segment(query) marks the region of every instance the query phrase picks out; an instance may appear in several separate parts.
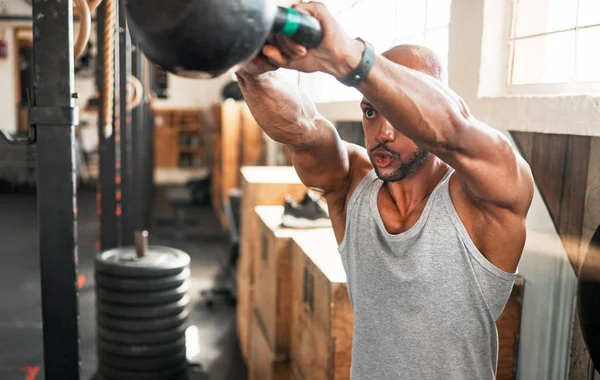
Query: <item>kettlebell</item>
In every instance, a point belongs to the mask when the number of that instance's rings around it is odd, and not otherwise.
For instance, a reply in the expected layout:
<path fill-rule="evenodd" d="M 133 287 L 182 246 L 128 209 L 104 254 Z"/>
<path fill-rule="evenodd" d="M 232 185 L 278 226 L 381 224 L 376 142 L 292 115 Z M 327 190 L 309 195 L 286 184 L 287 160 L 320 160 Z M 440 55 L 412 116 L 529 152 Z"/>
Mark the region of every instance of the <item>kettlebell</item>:
<path fill-rule="evenodd" d="M 148 59 L 159 67 L 176 75 L 195 78 L 214 78 L 234 69 L 255 57 L 260 52 L 270 34 L 277 33 L 287 36 L 292 40 L 308 48 L 316 47 L 322 40 L 322 27 L 316 19 L 292 8 L 277 7 L 271 0 L 125 0 L 129 30 L 133 41 L 137 43 Z"/>
<path fill-rule="evenodd" d="M 592 361 L 597 369 L 600 367 L 600 225 L 595 232 L 592 239 L 578 279 L 579 314 L 582 333 Z"/>

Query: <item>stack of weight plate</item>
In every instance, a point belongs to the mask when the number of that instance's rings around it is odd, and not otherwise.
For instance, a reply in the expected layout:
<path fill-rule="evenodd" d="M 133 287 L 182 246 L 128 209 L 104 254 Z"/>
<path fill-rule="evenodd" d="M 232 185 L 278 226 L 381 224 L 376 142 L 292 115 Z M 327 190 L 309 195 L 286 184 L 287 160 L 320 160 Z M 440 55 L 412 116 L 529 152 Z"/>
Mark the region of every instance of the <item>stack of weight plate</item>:
<path fill-rule="evenodd" d="M 189 297 L 188 292 L 190 272 L 189 268 L 190 258 L 186 253 L 172 248 L 150 246 L 143 257 L 139 257 L 134 247 L 110 250 L 98 254 L 95 261 L 95 273 L 97 308 L 97 333 L 98 377 L 103 380 L 143 379 L 148 380 L 178 380 L 186 378 L 187 368 L 185 332 L 187 326 Z"/>

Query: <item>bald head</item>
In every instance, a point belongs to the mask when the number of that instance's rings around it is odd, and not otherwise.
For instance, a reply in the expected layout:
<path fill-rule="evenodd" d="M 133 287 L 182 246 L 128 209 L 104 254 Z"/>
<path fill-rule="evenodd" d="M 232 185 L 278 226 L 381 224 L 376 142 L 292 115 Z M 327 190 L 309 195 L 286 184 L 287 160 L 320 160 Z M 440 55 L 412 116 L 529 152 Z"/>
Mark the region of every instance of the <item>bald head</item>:
<path fill-rule="evenodd" d="M 399 45 L 390 49 L 382 54 L 386 58 L 393 62 L 409 68 L 432 76 L 445 83 L 447 82 L 447 76 L 445 68 L 437 54 L 425 47 L 417 45 L 404 44 L 406 45 Z"/>

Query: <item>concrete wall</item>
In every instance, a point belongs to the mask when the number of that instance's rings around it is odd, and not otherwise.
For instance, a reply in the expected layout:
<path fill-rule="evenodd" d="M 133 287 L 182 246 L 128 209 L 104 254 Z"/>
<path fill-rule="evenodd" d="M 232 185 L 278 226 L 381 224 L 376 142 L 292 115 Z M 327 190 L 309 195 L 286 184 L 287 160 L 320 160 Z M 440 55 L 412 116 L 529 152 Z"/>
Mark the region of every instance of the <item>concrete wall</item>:
<path fill-rule="evenodd" d="M 155 107 L 160 108 L 166 107 L 179 108 L 188 108 L 207 107 L 212 104 L 220 101 L 220 95 L 222 87 L 231 77 L 225 76 L 210 80 L 198 80 L 180 77 L 170 74 L 168 76 L 168 99 L 158 99 L 154 101 Z"/>

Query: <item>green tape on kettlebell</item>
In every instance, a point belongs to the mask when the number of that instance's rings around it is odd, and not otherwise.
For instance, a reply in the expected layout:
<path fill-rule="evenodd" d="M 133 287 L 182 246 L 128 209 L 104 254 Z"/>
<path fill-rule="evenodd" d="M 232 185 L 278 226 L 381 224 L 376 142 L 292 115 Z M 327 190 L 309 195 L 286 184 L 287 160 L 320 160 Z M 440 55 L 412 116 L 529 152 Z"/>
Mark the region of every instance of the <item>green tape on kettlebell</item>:
<path fill-rule="evenodd" d="M 296 33 L 299 28 L 302 19 L 302 15 L 296 10 L 292 8 L 287 8 L 287 15 L 286 22 L 284 26 L 280 32 L 280 34 L 290 37 Z"/>

